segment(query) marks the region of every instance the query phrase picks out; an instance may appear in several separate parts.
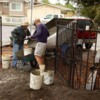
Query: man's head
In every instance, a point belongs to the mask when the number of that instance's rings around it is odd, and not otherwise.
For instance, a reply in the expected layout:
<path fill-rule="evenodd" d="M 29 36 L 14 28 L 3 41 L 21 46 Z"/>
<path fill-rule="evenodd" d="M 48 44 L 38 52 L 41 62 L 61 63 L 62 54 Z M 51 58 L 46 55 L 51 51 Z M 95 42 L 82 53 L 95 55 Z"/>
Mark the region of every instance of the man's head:
<path fill-rule="evenodd" d="M 37 17 L 34 21 L 34 25 L 36 26 L 40 24 L 41 24 L 41 20 L 38 18 Z"/>
<path fill-rule="evenodd" d="M 25 29 L 27 29 L 28 25 L 29 27 L 29 22 L 25 21 L 23 22 L 22 22 L 21 26 Z"/>

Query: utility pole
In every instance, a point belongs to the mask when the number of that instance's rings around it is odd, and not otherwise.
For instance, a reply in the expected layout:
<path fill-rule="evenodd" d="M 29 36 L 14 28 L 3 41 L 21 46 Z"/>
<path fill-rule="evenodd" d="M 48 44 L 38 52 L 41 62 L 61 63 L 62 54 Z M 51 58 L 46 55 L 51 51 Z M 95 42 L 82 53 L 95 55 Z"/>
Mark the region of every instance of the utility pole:
<path fill-rule="evenodd" d="M 30 6 L 31 10 L 30 8 L 31 15 L 30 20 L 30 31 L 32 34 L 32 21 L 33 9 L 34 3 L 33 2 L 35 1 L 31 0 L 30 1 Z"/>

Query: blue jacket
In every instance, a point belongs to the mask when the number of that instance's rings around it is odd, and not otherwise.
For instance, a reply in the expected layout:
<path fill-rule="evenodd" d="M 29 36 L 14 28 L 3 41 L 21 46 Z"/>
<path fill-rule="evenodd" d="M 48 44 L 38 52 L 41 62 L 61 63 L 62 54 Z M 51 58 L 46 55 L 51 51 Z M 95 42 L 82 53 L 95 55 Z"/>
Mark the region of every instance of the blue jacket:
<path fill-rule="evenodd" d="M 13 36 L 13 41 L 18 44 L 23 44 L 24 42 L 24 38 L 25 40 L 26 36 L 30 36 L 30 33 L 28 29 L 24 30 L 22 26 L 16 28 L 11 32 L 12 38 Z"/>

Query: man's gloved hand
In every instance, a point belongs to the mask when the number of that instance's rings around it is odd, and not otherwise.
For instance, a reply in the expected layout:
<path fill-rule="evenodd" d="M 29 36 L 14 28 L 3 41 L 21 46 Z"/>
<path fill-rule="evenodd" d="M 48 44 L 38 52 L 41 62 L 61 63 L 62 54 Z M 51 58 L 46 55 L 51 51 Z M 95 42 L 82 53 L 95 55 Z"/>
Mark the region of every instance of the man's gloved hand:
<path fill-rule="evenodd" d="M 28 36 L 28 40 L 32 40 L 31 36 Z"/>
<path fill-rule="evenodd" d="M 32 39 L 31 36 L 29 36 L 24 40 L 31 40 Z"/>

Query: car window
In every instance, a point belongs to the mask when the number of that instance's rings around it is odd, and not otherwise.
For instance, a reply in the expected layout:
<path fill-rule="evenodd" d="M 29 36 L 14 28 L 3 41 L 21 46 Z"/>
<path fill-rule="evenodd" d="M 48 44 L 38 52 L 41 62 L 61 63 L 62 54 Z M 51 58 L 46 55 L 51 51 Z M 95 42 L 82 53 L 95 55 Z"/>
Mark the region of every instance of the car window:
<path fill-rule="evenodd" d="M 78 28 L 81 29 L 85 29 L 86 25 L 85 21 L 83 20 L 78 20 Z"/>
<path fill-rule="evenodd" d="M 54 17 L 52 16 L 54 15 L 50 14 L 46 16 L 45 19 L 52 19 Z"/>
<path fill-rule="evenodd" d="M 87 26 L 90 26 L 91 29 L 93 26 L 93 24 L 91 20 L 87 20 L 85 21 Z"/>
<path fill-rule="evenodd" d="M 61 16 L 60 14 L 60 18 L 63 18 L 62 14 Z"/>
<path fill-rule="evenodd" d="M 58 15 L 54 15 L 54 18 L 58 18 Z"/>
<path fill-rule="evenodd" d="M 89 26 L 90 28 L 94 27 L 93 24 L 92 20 L 78 20 L 78 28 L 80 29 L 84 29 L 85 31 L 86 26 Z"/>

